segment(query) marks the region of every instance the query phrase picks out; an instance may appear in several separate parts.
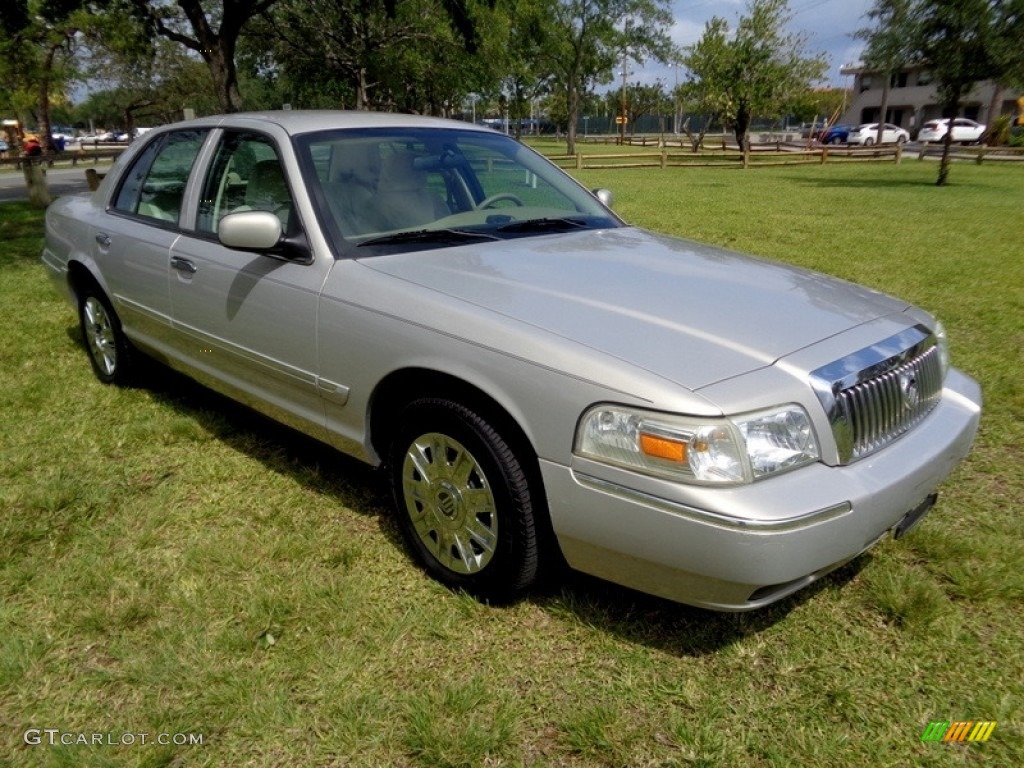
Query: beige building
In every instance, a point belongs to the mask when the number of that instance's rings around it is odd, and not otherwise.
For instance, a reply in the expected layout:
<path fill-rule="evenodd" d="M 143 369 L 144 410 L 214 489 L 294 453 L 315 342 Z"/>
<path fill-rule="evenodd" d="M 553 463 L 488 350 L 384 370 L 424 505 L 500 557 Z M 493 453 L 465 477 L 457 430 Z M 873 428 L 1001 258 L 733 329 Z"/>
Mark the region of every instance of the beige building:
<path fill-rule="evenodd" d="M 927 120 L 942 117 L 942 111 L 933 78 L 929 70 L 920 66 L 905 68 L 891 77 L 886 121 L 903 127 L 915 135 L 918 128 Z M 841 75 L 853 75 L 852 100 L 840 120 L 845 123 L 856 124 L 879 121 L 883 94 L 884 78 L 879 73 L 861 65 L 847 65 L 841 68 Z M 978 82 L 963 99 L 960 116 L 986 123 L 996 90 L 993 81 Z M 994 114 L 1018 114 L 1020 100 L 1024 93 L 1012 91 L 1005 91 L 998 95 Z"/>

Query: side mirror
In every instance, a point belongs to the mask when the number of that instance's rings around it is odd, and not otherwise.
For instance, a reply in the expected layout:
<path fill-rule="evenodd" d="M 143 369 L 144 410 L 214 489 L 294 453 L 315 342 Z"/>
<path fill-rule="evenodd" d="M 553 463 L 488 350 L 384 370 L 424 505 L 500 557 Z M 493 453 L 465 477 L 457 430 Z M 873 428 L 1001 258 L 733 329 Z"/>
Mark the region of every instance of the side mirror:
<path fill-rule="evenodd" d="M 609 208 L 613 208 L 613 194 L 611 190 L 604 188 L 593 189 L 592 192 L 602 204 Z"/>
<path fill-rule="evenodd" d="M 278 247 L 283 234 L 281 222 L 275 214 L 265 211 L 247 211 L 225 215 L 220 221 L 218 227 L 218 240 L 227 247 L 242 250 L 269 251 Z"/>

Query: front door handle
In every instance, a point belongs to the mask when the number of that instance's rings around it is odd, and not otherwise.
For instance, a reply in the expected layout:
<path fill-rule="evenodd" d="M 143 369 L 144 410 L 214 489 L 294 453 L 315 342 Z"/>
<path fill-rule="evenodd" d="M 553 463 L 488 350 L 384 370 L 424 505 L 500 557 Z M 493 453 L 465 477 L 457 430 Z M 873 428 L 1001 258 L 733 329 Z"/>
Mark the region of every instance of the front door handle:
<path fill-rule="evenodd" d="M 193 275 L 197 272 L 197 268 L 193 262 L 182 257 L 173 256 L 170 263 L 172 268 L 189 275 Z"/>
<path fill-rule="evenodd" d="M 95 235 L 96 242 L 101 246 L 105 248 L 109 248 L 111 244 L 111 240 L 109 236 L 104 233 L 99 233 Z"/>

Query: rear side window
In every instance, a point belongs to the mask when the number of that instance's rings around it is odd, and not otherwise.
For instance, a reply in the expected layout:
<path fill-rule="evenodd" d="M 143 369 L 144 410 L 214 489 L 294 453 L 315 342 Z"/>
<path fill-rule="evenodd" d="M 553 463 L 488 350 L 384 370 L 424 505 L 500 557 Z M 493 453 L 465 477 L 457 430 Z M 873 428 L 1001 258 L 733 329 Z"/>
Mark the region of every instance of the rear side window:
<path fill-rule="evenodd" d="M 140 153 L 124 176 L 113 207 L 119 211 L 140 216 L 176 226 L 180 215 L 185 188 L 193 165 L 208 132 L 204 130 L 177 131 L 167 134 L 153 142 Z"/>

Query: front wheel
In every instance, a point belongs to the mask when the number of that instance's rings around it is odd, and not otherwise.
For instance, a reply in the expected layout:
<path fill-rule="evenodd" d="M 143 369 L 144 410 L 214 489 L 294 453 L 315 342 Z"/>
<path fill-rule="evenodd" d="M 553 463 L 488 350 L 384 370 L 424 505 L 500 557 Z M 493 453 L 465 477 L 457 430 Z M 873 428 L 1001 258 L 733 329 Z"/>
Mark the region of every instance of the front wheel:
<path fill-rule="evenodd" d="M 389 477 L 400 528 L 413 553 L 430 574 L 449 587 L 464 590 L 486 601 L 506 602 L 515 598 L 535 581 L 538 567 L 538 535 L 534 518 L 536 506 L 525 465 L 508 441 L 488 420 L 465 406 L 443 399 L 426 399 L 412 403 L 402 412 L 401 426 L 389 453 Z"/>
<path fill-rule="evenodd" d="M 81 292 L 79 303 L 79 320 L 84 342 L 95 374 L 105 384 L 124 384 L 128 382 L 131 370 L 131 356 L 130 345 L 122 330 L 119 319 L 105 296 L 98 288 L 88 287 Z"/>

